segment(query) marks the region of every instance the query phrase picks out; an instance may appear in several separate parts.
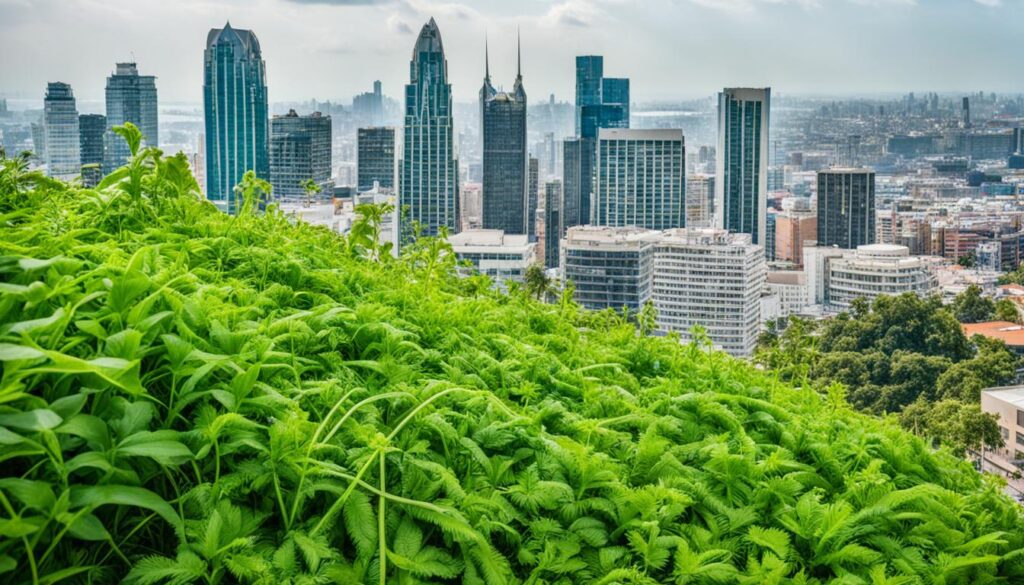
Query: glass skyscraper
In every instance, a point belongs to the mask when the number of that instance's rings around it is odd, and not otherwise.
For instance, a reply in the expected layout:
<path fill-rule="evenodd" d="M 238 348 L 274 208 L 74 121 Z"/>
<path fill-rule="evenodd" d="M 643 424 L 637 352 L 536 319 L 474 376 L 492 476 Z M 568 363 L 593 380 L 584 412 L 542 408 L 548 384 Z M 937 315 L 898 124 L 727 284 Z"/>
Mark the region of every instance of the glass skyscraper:
<path fill-rule="evenodd" d="M 685 222 L 685 151 L 683 131 L 664 129 L 641 130 L 619 129 L 600 129 L 596 160 L 593 225 L 624 227 L 631 226 L 660 230 L 683 227 Z"/>
<path fill-rule="evenodd" d="M 545 183 L 544 196 L 545 201 L 543 211 L 544 244 L 543 255 L 545 268 L 558 268 L 560 261 L 559 246 L 562 230 L 561 210 L 562 206 L 562 185 L 560 181 L 555 180 Z"/>
<path fill-rule="evenodd" d="M 454 154 L 451 87 L 447 80 L 447 67 L 440 32 L 432 17 L 422 28 L 414 47 L 410 67 L 410 82 L 405 89 L 404 145 L 399 188 L 399 203 L 402 208 L 408 207 L 408 220 L 418 223 L 422 235 L 434 237 L 443 226 L 453 233 L 458 231 L 459 208 L 458 187 L 458 162 Z"/>
<path fill-rule="evenodd" d="M 830 169 L 817 173 L 817 240 L 819 246 L 837 246 L 843 249 L 855 249 L 859 246 L 876 243 L 875 178 L 874 171 L 867 169 Z"/>
<path fill-rule="evenodd" d="M 496 92 L 491 84 L 489 66 L 485 55 L 485 80 L 480 92 L 481 99 L 483 152 L 482 223 L 484 229 L 501 229 L 507 234 L 528 234 L 529 213 L 528 207 L 527 98 L 522 81 L 521 68 L 517 67 L 517 74 L 512 92 Z"/>
<path fill-rule="evenodd" d="M 330 116 L 324 116 L 319 112 L 300 117 L 293 109 L 286 115 L 273 117 L 271 121 L 270 176 L 274 198 L 278 200 L 298 200 L 307 196 L 304 183 L 311 178 L 319 188 L 315 196 L 328 199 L 333 195 L 332 164 L 332 129 Z"/>
<path fill-rule="evenodd" d="M 106 117 L 98 114 L 84 114 L 79 116 L 80 140 L 80 155 L 82 184 L 86 187 L 92 187 L 98 184 L 103 175 L 102 166 L 104 162 L 104 136 L 107 129 Z"/>
<path fill-rule="evenodd" d="M 125 140 L 111 131 L 112 128 L 130 122 L 138 127 L 143 135 L 143 145 L 159 146 L 157 94 L 154 76 L 140 76 L 135 63 L 117 63 L 115 73 L 107 78 L 105 95 L 106 99 L 106 107 L 107 133 L 105 137 L 104 173 L 109 173 L 128 162 L 130 151 Z"/>
<path fill-rule="evenodd" d="M 576 56 L 576 94 L 575 98 L 576 112 L 576 120 L 575 131 L 577 136 L 582 136 L 581 113 L 584 106 L 601 104 L 601 95 L 603 71 L 603 56 Z"/>
<path fill-rule="evenodd" d="M 62 82 L 49 82 L 44 100 L 43 132 L 44 152 L 44 161 L 48 176 L 64 180 L 71 180 L 79 176 L 81 171 L 79 116 L 76 107 L 76 103 L 71 86 Z"/>
<path fill-rule="evenodd" d="M 769 132 L 770 88 L 727 88 L 719 94 L 718 115 L 718 135 L 715 208 L 715 225 L 733 232 L 750 234 L 755 245 L 765 245 L 766 228 Z"/>
<path fill-rule="evenodd" d="M 370 127 L 368 128 L 359 128 L 357 132 L 357 185 L 358 191 L 363 192 L 371 190 L 376 182 L 381 189 L 393 190 L 395 185 L 395 129 L 388 127 Z"/>
<path fill-rule="evenodd" d="M 232 28 L 229 23 L 222 29 L 211 29 L 208 35 L 204 59 L 204 98 L 206 153 L 206 176 L 207 198 L 221 209 L 230 212 L 236 208 L 234 188 L 247 170 L 253 170 L 259 178 L 270 179 L 269 150 L 269 130 L 265 66 L 257 37 L 251 31 Z"/>

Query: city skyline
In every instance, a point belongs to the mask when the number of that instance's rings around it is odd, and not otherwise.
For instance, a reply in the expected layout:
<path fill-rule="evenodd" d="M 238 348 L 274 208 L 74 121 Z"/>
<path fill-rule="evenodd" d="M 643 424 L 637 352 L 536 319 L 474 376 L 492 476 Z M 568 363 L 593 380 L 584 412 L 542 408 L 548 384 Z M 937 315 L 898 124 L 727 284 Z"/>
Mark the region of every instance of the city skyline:
<path fill-rule="evenodd" d="M 524 1 L 511 8 L 492 1 L 439 4 L 407 0 L 265 0 L 248 5 L 232 0 L 180 2 L 166 8 L 154 2 L 110 2 L 82 14 L 64 2 L 0 0 L 0 36 L 12 45 L 30 43 L 48 48 L 27 58 L 10 51 L 0 52 L 0 96 L 41 101 L 41 89 L 49 81 L 61 80 L 75 87 L 78 101 L 102 100 L 102 80 L 111 62 L 133 60 L 159 79 L 162 101 L 200 103 L 202 82 L 194 70 L 203 57 L 194 48 L 208 29 L 230 19 L 242 28 L 262 31 L 272 102 L 343 98 L 361 92 L 379 77 L 388 95 L 398 96 L 403 81 L 405 48 L 414 41 L 418 25 L 432 15 L 447 27 L 454 101 L 471 101 L 477 89 L 485 34 L 492 39 L 492 60 L 512 62 L 516 27 L 523 27 L 524 69 L 529 70 L 536 97 L 572 98 L 574 55 L 605 54 L 612 69 L 630 71 L 635 101 L 709 96 L 725 85 L 771 85 L 781 94 L 895 93 L 915 90 L 1021 92 L 1024 85 L 1004 72 L 1014 69 L 1015 24 L 1024 14 L 1024 3 L 992 0 L 940 0 L 926 4 L 909 0 L 698 0 L 642 3 L 619 0 Z M 871 30 L 871 46 L 860 41 L 863 30 Z M 316 75 L 325 68 L 345 75 Z M 72 63 L 63 57 L 72 50 L 78 57 Z M 755 59 L 743 58 L 756 46 Z M 172 27 L 176 35 L 158 34 Z"/>

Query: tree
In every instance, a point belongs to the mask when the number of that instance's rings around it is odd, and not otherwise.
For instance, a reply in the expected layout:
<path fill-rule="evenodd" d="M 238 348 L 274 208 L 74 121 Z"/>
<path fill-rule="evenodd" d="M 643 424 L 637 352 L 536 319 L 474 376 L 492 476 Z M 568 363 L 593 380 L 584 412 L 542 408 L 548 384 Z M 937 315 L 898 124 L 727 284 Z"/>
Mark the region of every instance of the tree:
<path fill-rule="evenodd" d="M 529 295 L 538 300 L 545 300 L 552 287 L 552 281 L 547 275 L 542 265 L 538 263 L 534 263 L 529 266 L 526 271 L 524 277 L 524 289 Z"/>
<path fill-rule="evenodd" d="M 994 320 L 1001 321 L 1006 321 L 1014 323 L 1020 323 L 1020 315 L 1016 305 L 1014 302 L 1008 299 L 1000 299 L 995 302 L 995 311 Z"/>
<path fill-rule="evenodd" d="M 951 308 L 958 321 L 962 323 L 974 323 L 991 321 L 995 315 L 996 305 L 992 299 L 982 296 L 982 289 L 978 286 L 972 284 L 963 292 L 956 296 Z"/>

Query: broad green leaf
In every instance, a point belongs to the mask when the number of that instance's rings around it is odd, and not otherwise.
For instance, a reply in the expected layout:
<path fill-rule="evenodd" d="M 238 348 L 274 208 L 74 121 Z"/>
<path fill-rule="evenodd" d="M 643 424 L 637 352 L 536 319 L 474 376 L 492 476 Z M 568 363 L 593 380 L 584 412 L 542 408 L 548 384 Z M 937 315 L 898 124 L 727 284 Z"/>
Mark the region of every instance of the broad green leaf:
<path fill-rule="evenodd" d="M 0 343 L 0 361 L 30 360 L 45 357 L 43 351 L 31 347 L 6 343 Z"/>
<path fill-rule="evenodd" d="M 182 527 L 182 521 L 173 507 L 152 491 L 139 487 L 119 485 L 105 485 L 101 486 L 71 486 L 71 503 L 73 507 L 89 506 L 94 508 L 105 505 L 115 505 L 139 507 L 150 510 L 156 513 L 179 531 Z"/>
<path fill-rule="evenodd" d="M 0 414 L 0 425 L 30 431 L 39 431 L 52 429 L 61 424 L 62 418 L 50 409 L 37 409 L 31 411 L 12 414 Z"/>

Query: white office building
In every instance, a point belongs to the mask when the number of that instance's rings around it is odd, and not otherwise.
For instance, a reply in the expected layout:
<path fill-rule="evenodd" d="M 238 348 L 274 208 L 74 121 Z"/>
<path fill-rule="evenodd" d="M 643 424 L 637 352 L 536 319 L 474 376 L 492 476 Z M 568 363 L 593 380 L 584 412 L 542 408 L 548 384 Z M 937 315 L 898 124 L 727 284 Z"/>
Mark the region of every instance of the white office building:
<path fill-rule="evenodd" d="M 860 246 L 854 251 L 845 251 L 841 256 L 829 258 L 824 264 L 825 305 L 832 309 L 844 310 L 850 307 L 853 300 L 862 297 L 870 301 L 881 295 L 898 295 L 909 292 L 925 296 L 937 290 L 936 278 L 924 258 L 910 256 L 908 247 L 889 244 L 870 244 Z"/>
<path fill-rule="evenodd" d="M 527 234 L 506 234 L 503 230 L 471 229 L 449 236 L 448 240 L 458 259 L 469 263 L 471 267 L 462 269 L 465 274 L 477 272 L 490 276 L 497 287 L 504 289 L 507 281 L 523 282 L 527 268 L 534 262 L 536 243 L 529 242 Z"/>
<path fill-rule="evenodd" d="M 761 298 L 765 283 L 766 263 L 762 247 L 751 244 L 750 234 L 732 234 L 722 229 L 668 229 L 655 243 L 651 293 L 653 304 L 657 310 L 659 330 L 677 332 L 687 340 L 694 325 L 704 327 L 714 346 L 736 356 L 750 356 L 755 349 L 761 324 Z"/>

